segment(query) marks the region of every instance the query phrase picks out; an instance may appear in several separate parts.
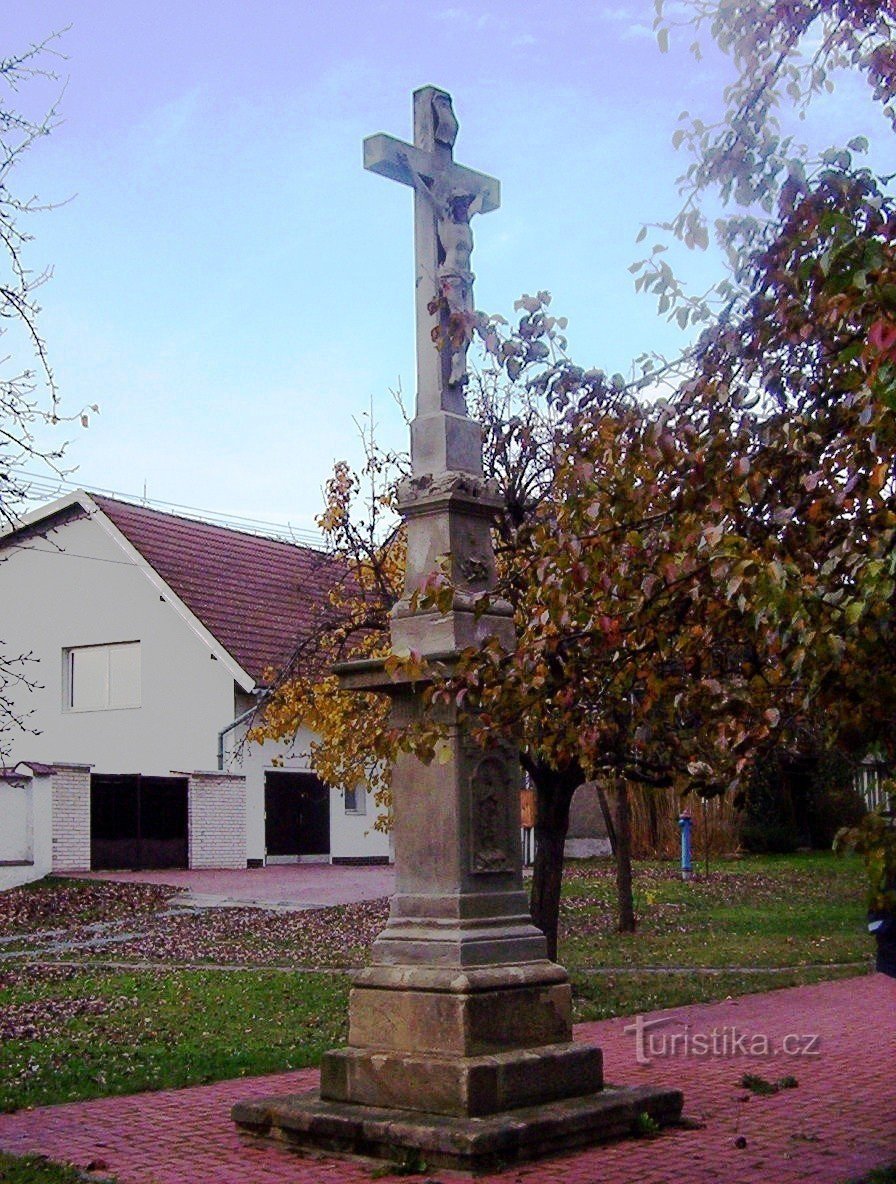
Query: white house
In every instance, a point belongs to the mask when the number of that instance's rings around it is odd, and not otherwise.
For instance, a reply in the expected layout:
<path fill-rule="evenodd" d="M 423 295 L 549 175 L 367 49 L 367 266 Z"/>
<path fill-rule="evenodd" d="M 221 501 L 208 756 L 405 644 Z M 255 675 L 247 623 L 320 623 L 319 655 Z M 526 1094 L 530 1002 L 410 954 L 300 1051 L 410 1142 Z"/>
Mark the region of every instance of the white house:
<path fill-rule="evenodd" d="M 314 608 L 340 574 L 332 558 L 316 550 L 78 490 L 27 517 L 20 527 L 0 537 L 0 645 L 5 655 L 31 654 L 30 674 L 39 687 L 21 694 L 16 706 L 28 714 L 28 731 L 3 736 L 13 744 L 5 780 L 0 781 L 0 867 L 38 865 L 46 824 L 48 779 L 54 870 L 138 866 L 251 866 L 274 860 L 387 861 L 389 838 L 374 829 L 375 813 L 362 788 L 349 795 L 324 787 L 308 769 L 306 733 L 291 745 L 245 743 L 245 735 L 268 670 L 281 668 L 313 625 Z"/>

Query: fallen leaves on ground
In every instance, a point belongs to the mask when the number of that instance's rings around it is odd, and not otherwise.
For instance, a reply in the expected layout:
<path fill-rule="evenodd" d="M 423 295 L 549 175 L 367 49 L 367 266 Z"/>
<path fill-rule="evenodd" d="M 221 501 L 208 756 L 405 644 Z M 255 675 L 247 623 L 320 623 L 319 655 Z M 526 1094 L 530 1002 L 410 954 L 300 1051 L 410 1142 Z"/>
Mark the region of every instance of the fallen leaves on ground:
<path fill-rule="evenodd" d="M 0 896 L 0 935 L 9 937 L 5 950 L 30 956 L 173 964 L 207 964 L 338 968 L 365 963 L 371 943 L 385 924 L 388 910 L 387 899 L 312 910 L 288 911 L 255 907 L 180 908 L 169 887 L 127 883 L 47 881 L 38 888 L 17 889 Z"/>
<path fill-rule="evenodd" d="M 170 886 L 99 881 L 81 881 L 50 878 L 33 884 L 0 892 L 0 937 L 67 929 L 74 926 L 150 916 L 177 895 L 178 890 Z"/>
<path fill-rule="evenodd" d="M 114 945 L 109 952 L 110 957 L 130 961 L 263 965 L 318 967 L 342 967 L 366 962 L 370 945 L 386 922 L 389 902 L 385 899 L 295 912 L 284 912 L 252 908 L 218 908 L 153 919 L 138 936 Z"/>
<path fill-rule="evenodd" d="M 60 1025 L 77 1018 L 104 1015 L 122 1005 L 124 1001 L 112 1001 L 96 996 L 42 999 L 19 1004 L 6 1004 L 0 1014 L 0 1041 L 13 1040 L 39 1041 L 49 1039 L 58 1034 Z"/>

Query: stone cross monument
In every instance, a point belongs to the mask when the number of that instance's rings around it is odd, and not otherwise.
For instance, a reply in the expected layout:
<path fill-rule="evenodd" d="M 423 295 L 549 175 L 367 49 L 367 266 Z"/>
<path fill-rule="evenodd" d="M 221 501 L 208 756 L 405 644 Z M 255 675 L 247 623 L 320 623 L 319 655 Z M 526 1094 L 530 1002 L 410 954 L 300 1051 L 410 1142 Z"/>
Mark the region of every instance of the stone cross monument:
<path fill-rule="evenodd" d="M 393 774 L 396 886 L 386 927 L 373 944 L 371 964 L 353 978 L 348 1046 L 324 1055 L 319 1093 L 241 1103 L 232 1112 L 242 1129 L 306 1147 L 463 1168 L 486 1168 L 628 1133 L 644 1112 L 661 1124 L 679 1117 L 682 1099 L 677 1090 L 604 1089 L 600 1050 L 572 1042 L 571 990 L 565 969 L 547 959 L 544 935 L 531 923 L 520 865 L 519 769 L 513 749 L 502 741 L 477 745 L 455 711 L 444 708 L 447 759 L 427 765 L 408 753 L 399 756 Z M 405 594 L 393 610 L 391 633 L 393 652 L 414 651 L 445 668 L 461 649 L 495 635 L 509 648 L 515 638 L 509 606 L 497 603 L 477 618 L 474 601 L 496 584 L 491 524 L 501 499 L 482 473 L 481 427 L 465 413 L 466 349 L 473 310 L 470 218 L 499 206 L 499 182 L 453 162 L 458 127 L 449 94 L 427 86 L 414 93 L 414 144 L 377 134 L 364 141 L 365 167 L 414 189 L 418 387 L 415 418 L 411 426 L 412 474 L 398 492 L 408 536 Z M 388 678 L 382 661 L 361 661 L 339 667 L 342 686 L 390 694 L 394 724 L 406 727 L 421 711 L 420 686 Z M 449 612 L 415 609 L 413 595 L 435 571 L 446 571 L 455 591 Z"/>

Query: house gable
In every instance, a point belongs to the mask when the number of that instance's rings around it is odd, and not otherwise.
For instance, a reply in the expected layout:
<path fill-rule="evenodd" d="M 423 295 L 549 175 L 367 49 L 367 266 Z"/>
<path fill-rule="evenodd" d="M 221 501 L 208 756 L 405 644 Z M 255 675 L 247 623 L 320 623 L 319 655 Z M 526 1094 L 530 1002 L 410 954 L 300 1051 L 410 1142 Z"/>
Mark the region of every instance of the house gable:
<path fill-rule="evenodd" d="M 25 530 L 0 538 L 0 597 L 3 603 L 2 639 L 6 655 L 31 655 L 21 671 L 34 686 L 13 686 L 15 708 L 27 718 L 27 730 L 7 729 L 3 737 L 15 758 L 89 763 L 102 773 L 144 772 L 163 777 L 174 767 L 191 769 L 215 767 L 218 733 L 233 717 L 235 675 L 249 688 L 254 682 L 102 514 L 85 495 L 55 506 L 25 524 Z M 113 694 L 114 676 L 124 673 L 126 695 Z M 80 695 L 86 677 L 95 694 Z M 127 656 L 124 671 L 115 660 Z"/>
<path fill-rule="evenodd" d="M 89 516 L 109 535 L 230 670 L 239 687 L 247 693 L 265 681 L 265 671 L 283 669 L 301 642 L 316 628 L 316 607 L 325 601 L 328 592 L 345 574 L 336 560 L 320 551 L 98 495 L 79 491 L 26 518 L 24 526 L 0 539 L 0 548 L 21 546 L 76 519 Z"/>
<path fill-rule="evenodd" d="M 314 629 L 316 609 L 343 572 L 335 560 L 321 551 L 171 514 L 92 494 L 96 506 L 174 592 L 183 603 L 256 683 L 264 683 L 267 669 L 282 670 L 303 639 Z"/>
<path fill-rule="evenodd" d="M 64 555 L 67 549 L 66 537 L 59 532 L 69 524 L 89 520 L 123 553 L 122 562 L 132 565 L 152 586 L 160 597 L 165 600 L 215 658 L 223 663 L 241 690 L 251 692 L 255 686 L 255 680 L 204 623 L 167 583 L 163 577 L 108 516 L 91 495 L 81 489 L 25 517 L 22 526 L 0 536 L 0 559 L 4 552 L 13 554 L 17 551 L 40 549 Z M 110 558 L 93 557 L 97 562 L 112 562 Z"/>
<path fill-rule="evenodd" d="M 68 853 L 66 866 L 84 866 L 90 834 L 91 775 L 165 779 L 174 770 L 209 770 L 219 763 L 218 740 L 224 730 L 224 769 L 246 775 L 244 806 L 236 803 L 220 825 L 245 845 L 245 857 L 257 862 L 265 858 L 264 777 L 275 755 L 289 771 L 307 769 L 307 735 L 292 755 L 281 753 L 282 746 L 228 745 L 237 684 L 238 711 L 248 703 L 267 667 L 281 667 L 319 622 L 318 607 L 327 603 L 327 593 L 346 573 L 332 558 L 313 551 L 78 491 L 31 515 L 17 530 L 0 535 L 0 577 L 5 653 L 32 653 L 34 690 L 22 693 L 22 712 L 31 712 L 32 733 L 13 736 L 10 761 L 40 761 L 79 770 L 70 817 L 60 796 L 53 826 L 78 838 L 80 855 Z M 386 858 L 388 843 L 358 811 L 349 816 L 340 793 L 330 790 L 333 856 Z M 209 830 L 202 818 L 190 815 L 191 843 Z M 106 696 L 96 693 L 105 654 Z M 15 781 L 28 776 L 19 765 Z"/>

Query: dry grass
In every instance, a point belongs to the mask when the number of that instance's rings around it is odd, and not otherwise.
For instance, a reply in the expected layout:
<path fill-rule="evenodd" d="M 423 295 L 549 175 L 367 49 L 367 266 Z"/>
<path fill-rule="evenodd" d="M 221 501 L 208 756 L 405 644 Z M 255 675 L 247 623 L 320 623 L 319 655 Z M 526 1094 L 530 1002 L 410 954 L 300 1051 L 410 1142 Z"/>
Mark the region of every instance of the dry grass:
<path fill-rule="evenodd" d="M 695 863 L 703 858 L 707 850 L 711 857 L 735 853 L 738 849 L 739 815 L 728 794 L 705 803 L 694 797 L 683 802 L 674 789 L 657 789 L 630 785 L 633 858 L 677 858 L 680 851 L 680 835 L 678 819 L 683 807 L 692 815 L 692 850 Z"/>

